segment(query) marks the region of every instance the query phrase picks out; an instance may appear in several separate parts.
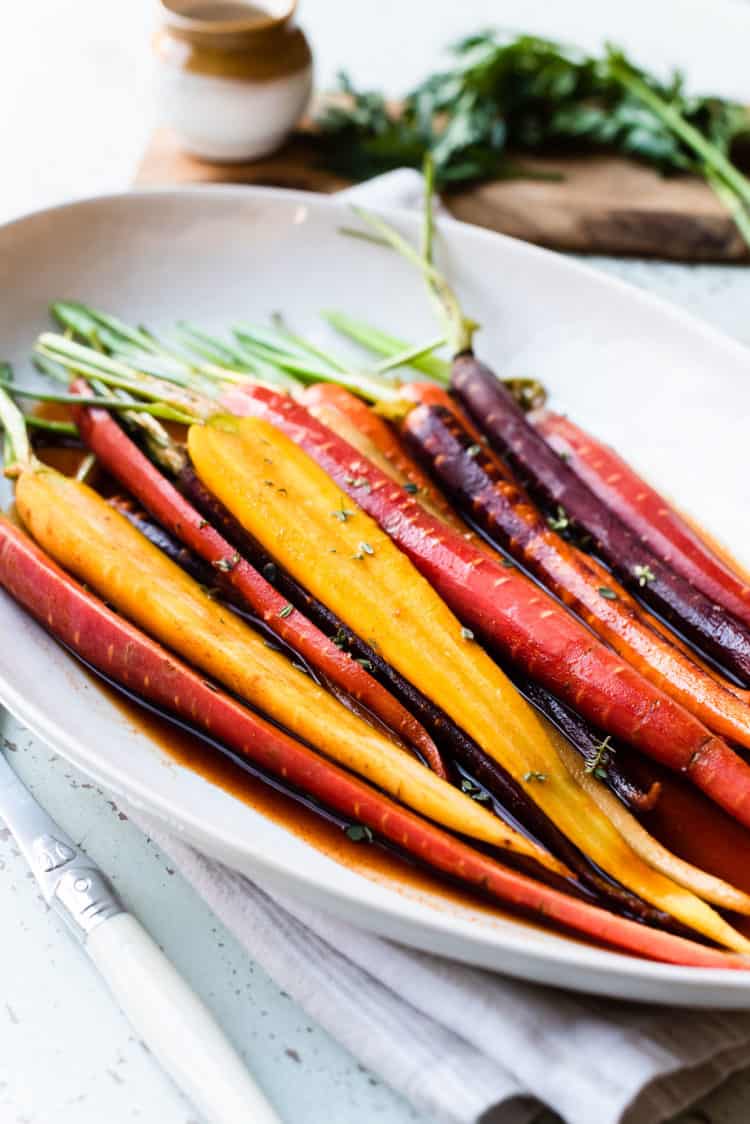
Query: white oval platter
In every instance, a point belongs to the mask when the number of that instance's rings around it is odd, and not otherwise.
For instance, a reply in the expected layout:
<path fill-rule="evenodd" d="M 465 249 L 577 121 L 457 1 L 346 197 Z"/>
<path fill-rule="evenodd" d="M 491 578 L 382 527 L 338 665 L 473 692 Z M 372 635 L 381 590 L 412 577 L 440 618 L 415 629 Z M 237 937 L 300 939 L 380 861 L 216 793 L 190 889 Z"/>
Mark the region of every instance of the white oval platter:
<path fill-rule="evenodd" d="M 37 333 L 48 325 L 47 306 L 53 298 L 78 298 L 161 330 L 184 318 L 221 331 L 244 319 L 258 321 L 279 308 L 298 329 L 325 338 L 318 316 L 320 308 L 341 308 L 418 342 L 436 334 L 430 305 L 414 271 L 391 253 L 338 233 L 352 219 L 345 202 L 270 189 L 204 188 L 114 194 L 31 214 L 0 229 L 0 357 L 15 361 L 19 379 L 31 378 L 28 354 Z M 476 349 L 504 374 L 533 374 L 546 381 L 556 405 L 614 444 L 657 484 L 750 562 L 750 480 L 745 452 L 750 414 L 750 352 L 668 305 L 567 259 L 489 232 L 448 221 L 441 226 L 443 258 L 469 310 L 483 325 Z M 420 948 L 521 977 L 612 997 L 695 1006 L 750 1007 L 750 973 L 689 970 L 641 961 L 367 878 L 340 865 L 233 797 L 177 764 L 126 720 L 62 650 L 0 592 L 0 700 L 33 732 L 114 793 L 163 821 L 188 841 L 271 888 L 294 895 L 367 929 Z M 396 212 L 389 216 L 407 232 L 417 230 L 415 216 Z"/>

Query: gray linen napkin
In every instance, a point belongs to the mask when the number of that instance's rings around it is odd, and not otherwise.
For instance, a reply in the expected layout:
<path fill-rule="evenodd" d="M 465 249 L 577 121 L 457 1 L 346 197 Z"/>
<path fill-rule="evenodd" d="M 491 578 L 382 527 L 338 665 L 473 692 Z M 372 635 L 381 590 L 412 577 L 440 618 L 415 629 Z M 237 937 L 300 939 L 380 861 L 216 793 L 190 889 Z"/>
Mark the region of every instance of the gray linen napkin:
<path fill-rule="evenodd" d="M 172 859 L 175 865 L 251 955 L 306 1011 L 361 1061 L 416 1106 L 446 1124 L 528 1124 L 543 1104 L 559 1113 L 568 1124 L 656 1124 L 683 1110 L 750 1061 L 750 1014 L 682 1011 L 610 1002 L 519 982 L 396 945 L 284 898 L 272 897 L 259 885 L 203 856 L 137 812 L 133 817 Z M 422 185 L 420 174 L 403 168 L 344 193 L 369 205 L 420 206 Z"/>
<path fill-rule="evenodd" d="M 750 1014 L 679 1010 L 617 1003 L 534 986 L 396 945 L 285 898 L 274 897 L 244 877 L 197 852 L 139 813 L 131 814 L 256 961 L 318 1022 L 370 1069 L 419 1108 L 446 1124 L 529 1124 L 543 1103 L 558 1112 L 568 1124 L 656 1124 L 681 1111 L 750 1061 Z"/>

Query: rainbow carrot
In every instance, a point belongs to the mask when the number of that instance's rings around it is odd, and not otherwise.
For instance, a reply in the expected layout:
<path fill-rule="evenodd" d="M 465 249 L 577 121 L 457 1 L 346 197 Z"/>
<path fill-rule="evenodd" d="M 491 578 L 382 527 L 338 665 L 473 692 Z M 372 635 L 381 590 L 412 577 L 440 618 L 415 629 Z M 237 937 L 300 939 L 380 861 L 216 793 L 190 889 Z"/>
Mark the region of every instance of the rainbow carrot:
<path fill-rule="evenodd" d="M 360 824 L 431 867 L 491 895 L 495 899 L 532 915 L 545 925 L 561 926 L 613 947 L 655 960 L 694 967 L 747 970 L 750 958 L 721 951 L 616 916 L 516 873 L 424 820 L 293 739 L 222 692 L 108 608 L 58 567 L 16 527 L 0 516 L 0 585 L 53 635 L 94 668 L 151 703 L 205 731 L 252 761 L 255 765 L 318 800 L 323 805 Z"/>
<path fill-rule="evenodd" d="M 326 677 L 376 714 L 385 724 L 417 748 L 437 774 L 444 778 L 446 771 L 437 747 L 419 722 L 347 652 L 338 647 L 296 608 L 291 607 L 282 595 L 236 551 L 216 529 L 192 507 L 143 454 L 106 411 L 89 407 L 75 410 L 76 420 L 84 442 L 96 455 L 103 466 L 172 534 L 215 569 L 217 582 L 223 582 L 242 598 L 249 608 Z"/>
<path fill-rule="evenodd" d="M 465 624 L 476 630 L 486 643 L 588 718 L 592 723 L 687 776 L 740 821 L 750 826 L 750 767 L 706 727 L 607 648 L 554 601 L 521 574 L 488 557 L 428 513 L 388 477 L 289 398 L 263 387 L 247 388 L 236 407 L 269 420 L 304 449 L 395 541 Z M 354 488 L 348 480 L 366 477 L 370 488 Z"/>

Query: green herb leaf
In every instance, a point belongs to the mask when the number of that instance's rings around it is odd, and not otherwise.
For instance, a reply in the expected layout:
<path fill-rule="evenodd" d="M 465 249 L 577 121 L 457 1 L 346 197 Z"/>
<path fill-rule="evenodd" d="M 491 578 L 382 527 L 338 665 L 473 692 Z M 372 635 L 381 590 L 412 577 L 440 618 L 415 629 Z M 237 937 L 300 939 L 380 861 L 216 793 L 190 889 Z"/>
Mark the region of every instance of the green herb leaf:
<path fill-rule="evenodd" d="M 293 611 L 293 605 L 289 603 L 286 603 L 279 612 L 278 616 L 283 619 L 287 618 Z"/>
<path fill-rule="evenodd" d="M 642 565 L 638 564 L 634 566 L 634 575 L 638 581 L 639 586 L 643 587 L 648 583 L 655 580 L 656 576 L 652 569 L 646 564 Z"/>
<path fill-rule="evenodd" d="M 604 598 L 608 600 L 617 600 L 617 593 L 609 587 L 602 586 L 598 588 L 598 593 Z"/>
<path fill-rule="evenodd" d="M 236 552 L 228 558 L 219 559 L 212 562 L 213 567 L 223 573 L 231 572 L 240 561 L 240 555 Z"/>
<path fill-rule="evenodd" d="M 611 735 L 607 735 L 595 748 L 594 756 L 588 760 L 585 765 L 585 772 L 604 782 L 608 777 L 607 767 L 611 756 L 614 752 L 610 744 L 611 739 Z"/>
<path fill-rule="evenodd" d="M 468 778 L 461 779 L 461 791 L 468 795 L 474 800 L 483 804 L 491 803 L 491 798 L 488 792 L 487 792 Z"/>
<path fill-rule="evenodd" d="M 419 492 L 419 488 L 416 484 L 411 482 L 407 482 L 404 486 L 404 490 L 411 495 L 415 495 Z"/>
<path fill-rule="evenodd" d="M 474 632 L 467 627 L 461 627 L 461 636 L 463 639 L 471 641 L 474 640 Z"/>
<path fill-rule="evenodd" d="M 335 646 L 342 649 L 348 645 L 349 638 L 347 632 L 343 627 L 339 627 L 332 641 Z"/>
<path fill-rule="evenodd" d="M 529 771 L 524 774 L 523 780 L 527 782 L 534 782 L 543 783 L 547 781 L 547 774 L 533 771 Z"/>
<path fill-rule="evenodd" d="M 564 509 L 561 505 L 557 505 L 556 514 L 547 518 L 547 522 L 550 529 L 559 532 L 568 529 L 570 525 L 570 521 Z"/>
<path fill-rule="evenodd" d="M 356 842 L 364 842 L 371 843 L 375 840 L 373 833 L 369 826 L 360 824 L 351 824 L 345 828 L 345 833 L 350 840 Z"/>

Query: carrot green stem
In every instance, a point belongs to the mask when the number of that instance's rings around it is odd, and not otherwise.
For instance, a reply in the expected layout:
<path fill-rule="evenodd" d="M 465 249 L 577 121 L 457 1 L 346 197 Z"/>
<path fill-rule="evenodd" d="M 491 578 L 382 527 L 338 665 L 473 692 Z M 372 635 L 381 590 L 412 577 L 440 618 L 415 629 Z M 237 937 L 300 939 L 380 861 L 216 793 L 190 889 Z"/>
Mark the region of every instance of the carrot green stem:
<path fill-rule="evenodd" d="M 4 463 L 7 470 L 12 466 L 19 466 L 26 467 L 32 463 L 32 455 L 24 417 L 10 396 L 4 389 L 0 388 L 0 425 L 4 430 Z"/>
<path fill-rule="evenodd" d="M 24 419 L 25 427 L 71 437 L 78 437 L 78 429 L 74 423 L 61 420 L 52 419 L 48 419 L 31 414 L 25 414 Z"/>
<path fill-rule="evenodd" d="M 416 354 L 411 358 L 407 358 L 412 345 L 402 339 L 385 332 L 347 314 L 339 311 L 323 311 L 323 318 L 338 332 L 374 353 L 391 358 L 401 356 L 401 365 L 409 365 L 439 382 L 448 384 L 450 377 L 450 364 L 424 350 L 423 354 Z M 446 343 L 443 338 L 440 343 Z"/>
<path fill-rule="evenodd" d="M 425 344 L 408 346 L 402 351 L 395 353 L 391 356 L 382 360 L 374 366 L 373 370 L 380 374 L 405 366 L 416 365 L 420 359 L 431 356 L 435 350 L 446 345 L 447 341 L 446 336 L 441 336 Z"/>
<path fill-rule="evenodd" d="M 473 335 L 477 325 L 464 316 L 457 296 L 445 277 L 435 266 L 428 261 L 397 231 L 378 216 L 359 207 L 354 207 L 355 213 L 406 259 L 419 269 L 438 300 L 452 353 L 457 354 L 471 350 Z M 430 181 L 426 181 L 427 203 L 431 207 Z"/>
<path fill-rule="evenodd" d="M 371 402 L 397 403 L 401 401 L 401 396 L 397 386 L 384 380 L 381 376 L 358 370 L 338 369 L 313 358 L 281 350 L 277 347 L 263 344 L 254 331 L 249 333 L 245 328 L 236 330 L 237 335 L 247 347 L 266 361 L 279 367 L 284 371 L 295 376 L 298 381 L 303 383 L 330 382 L 343 386 Z"/>
<path fill-rule="evenodd" d="M 126 390 L 136 397 L 159 403 L 167 402 L 188 413 L 201 413 L 199 408 L 206 395 L 205 390 L 201 390 L 200 397 L 195 395 L 192 390 L 181 386 L 177 389 L 167 380 L 155 378 L 120 360 L 116 360 L 95 350 L 53 333 L 43 333 L 39 338 L 35 350 L 36 355 L 60 364 L 71 372 L 97 380 L 106 385 Z"/>
<path fill-rule="evenodd" d="M 116 411 L 125 411 L 132 408 L 132 400 L 101 395 L 85 396 L 73 394 L 53 394 L 33 391 L 10 384 L 0 378 L 0 385 L 18 397 L 31 400 L 66 405 L 93 406 Z M 186 414 L 165 403 L 156 402 L 139 404 L 139 411 L 166 420 L 188 425 L 194 420 L 192 415 Z"/>
<path fill-rule="evenodd" d="M 276 313 L 271 317 L 274 326 L 283 338 L 307 354 L 326 363 L 336 370 L 344 372 L 351 366 L 329 351 L 301 337 L 289 329 L 280 313 Z"/>
<path fill-rule="evenodd" d="M 51 305 L 50 312 L 63 328 L 70 329 L 77 335 L 91 343 L 98 337 L 104 336 L 102 341 L 108 348 L 111 341 L 118 345 L 124 342 L 133 345 L 142 351 L 154 354 L 164 354 L 163 350 L 149 333 L 133 328 L 118 318 L 96 310 L 79 302 L 57 301 Z"/>

